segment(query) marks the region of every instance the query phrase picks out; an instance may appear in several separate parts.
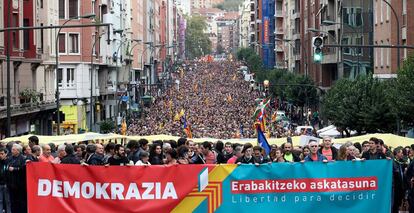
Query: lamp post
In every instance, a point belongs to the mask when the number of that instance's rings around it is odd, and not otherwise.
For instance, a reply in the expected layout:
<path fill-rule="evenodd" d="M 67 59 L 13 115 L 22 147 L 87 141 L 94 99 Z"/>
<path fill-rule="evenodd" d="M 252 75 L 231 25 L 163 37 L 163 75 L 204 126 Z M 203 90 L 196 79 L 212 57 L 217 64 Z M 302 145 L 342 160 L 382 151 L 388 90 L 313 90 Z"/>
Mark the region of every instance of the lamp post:
<path fill-rule="evenodd" d="M 10 30 L 7 30 L 6 33 L 7 40 L 6 43 L 6 53 L 7 73 L 7 126 L 6 137 L 10 137 L 11 135 L 11 109 L 10 111 L 11 103 L 11 96 L 10 89 L 11 91 L 10 84 L 10 47 L 12 40 L 11 42 L 10 34 Z M 10 13 L 12 12 L 11 9 L 11 1 L 8 1 L 7 6 L 8 4 L 7 15 L 7 27 L 10 27 L 11 23 L 10 18 L 11 18 Z"/>
<path fill-rule="evenodd" d="M 98 41 L 99 41 L 102 35 L 106 33 L 103 33 L 96 37 L 95 36 L 95 40 L 92 47 L 91 52 L 91 66 L 90 81 L 90 85 L 91 89 L 90 94 L 90 130 L 88 131 L 93 131 L 93 125 L 94 109 L 93 92 L 93 80 L 94 62 L 93 64 L 94 55 L 93 57 L 94 53 L 95 46 L 97 42 Z"/>
<path fill-rule="evenodd" d="M 143 42 L 143 44 L 148 45 L 149 45 L 148 47 L 144 47 L 141 55 L 141 70 L 143 73 L 144 69 L 144 65 L 143 58 L 144 53 L 148 48 L 152 48 L 153 44 L 153 42 Z M 148 82 L 151 82 L 152 75 L 151 70 L 149 75 L 150 81 Z"/>
<path fill-rule="evenodd" d="M 60 135 L 60 113 L 59 115 L 60 109 L 60 102 L 59 83 L 58 79 L 59 65 L 59 35 L 62 28 L 63 27 L 60 27 L 57 33 L 55 41 L 56 48 L 55 49 L 55 56 L 56 62 L 55 60 L 56 72 L 56 101 L 57 107 L 56 111 L 57 123 L 57 135 Z M 70 18 L 64 22 L 62 26 L 63 26 L 72 20 L 82 18 L 94 18 L 95 16 L 95 14 L 88 14 L 86 15 L 78 16 Z"/>

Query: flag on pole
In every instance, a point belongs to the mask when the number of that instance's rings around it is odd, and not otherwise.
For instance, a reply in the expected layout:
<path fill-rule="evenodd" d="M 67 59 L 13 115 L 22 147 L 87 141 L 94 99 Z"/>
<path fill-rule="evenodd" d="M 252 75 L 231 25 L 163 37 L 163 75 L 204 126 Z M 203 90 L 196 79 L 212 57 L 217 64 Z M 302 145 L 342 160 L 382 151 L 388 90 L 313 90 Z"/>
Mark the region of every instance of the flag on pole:
<path fill-rule="evenodd" d="M 265 151 L 267 156 L 269 154 L 271 149 L 269 144 L 266 138 L 266 137 L 261 129 L 259 125 L 257 125 L 257 130 L 258 142 L 259 146 L 261 146 Z"/>

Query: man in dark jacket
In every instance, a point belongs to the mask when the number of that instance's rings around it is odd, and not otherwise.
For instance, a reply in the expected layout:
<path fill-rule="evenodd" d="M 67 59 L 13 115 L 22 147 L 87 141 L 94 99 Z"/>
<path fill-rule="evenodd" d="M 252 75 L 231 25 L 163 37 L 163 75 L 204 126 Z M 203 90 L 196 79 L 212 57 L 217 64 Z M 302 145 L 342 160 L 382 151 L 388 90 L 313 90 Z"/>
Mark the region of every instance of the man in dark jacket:
<path fill-rule="evenodd" d="M 6 171 L 7 165 L 7 157 L 6 150 L 4 147 L 0 147 L 0 212 L 3 212 L 3 210 L 8 213 L 9 212 L 11 212 L 10 200 L 9 193 L 6 183 L 6 179 L 7 175 L 6 176 L 7 170 Z"/>
<path fill-rule="evenodd" d="M 392 209 L 392 213 L 397 213 L 399 212 L 399 208 L 405 195 L 406 185 L 405 177 L 404 173 L 405 169 L 405 162 L 403 162 L 403 154 L 402 147 L 397 147 L 393 152 L 394 156 L 393 167 L 393 196 Z"/>
<path fill-rule="evenodd" d="M 132 160 L 134 164 L 138 161 L 140 160 L 140 154 L 141 150 L 140 147 L 140 143 L 138 141 L 132 140 L 128 142 L 127 147 L 129 150 L 130 148 L 130 153 L 129 153 L 128 158 L 131 162 Z"/>
<path fill-rule="evenodd" d="M 331 137 L 327 136 L 323 138 L 323 141 L 322 146 L 318 151 L 318 153 L 325 156 L 326 157 L 328 161 L 337 160 L 338 152 L 338 150 L 334 147 L 332 145 L 332 141 Z"/>
<path fill-rule="evenodd" d="M 27 204 L 25 170 L 25 159 L 22 153 L 22 147 L 18 144 L 13 144 L 11 152 L 12 153 L 9 159 L 7 164 L 8 168 L 8 173 L 7 184 L 10 193 L 11 209 L 13 213 L 16 212 L 18 213 L 23 212 L 27 212 Z"/>
<path fill-rule="evenodd" d="M 89 158 L 87 162 L 88 165 L 104 165 L 104 147 L 100 144 L 96 144 L 96 152 L 92 154 Z"/>
<path fill-rule="evenodd" d="M 380 143 L 378 139 L 374 137 L 373 137 L 369 139 L 370 149 L 368 152 L 364 152 L 362 156 L 362 159 L 369 160 L 386 159 L 390 159 L 385 156 L 385 154 L 380 150 L 378 150 L 378 147 Z"/>
<path fill-rule="evenodd" d="M 67 144 L 65 148 L 66 156 L 64 156 L 61 160 L 61 164 L 80 164 L 80 161 L 74 153 L 74 148 L 71 144 Z"/>

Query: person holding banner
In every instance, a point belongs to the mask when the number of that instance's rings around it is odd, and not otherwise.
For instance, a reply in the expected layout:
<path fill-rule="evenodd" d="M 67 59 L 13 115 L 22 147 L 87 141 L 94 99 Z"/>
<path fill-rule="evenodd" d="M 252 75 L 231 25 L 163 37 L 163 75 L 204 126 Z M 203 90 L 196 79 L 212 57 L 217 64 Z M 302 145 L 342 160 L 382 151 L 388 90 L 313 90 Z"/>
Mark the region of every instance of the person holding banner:
<path fill-rule="evenodd" d="M 51 154 L 51 149 L 50 145 L 46 144 L 45 144 L 43 145 L 42 146 L 42 154 L 39 158 L 39 162 L 53 162 L 54 158 Z"/>
<path fill-rule="evenodd" d="M 404 198 L 406 189 L 405 182 L 406 184 L 404 172 L 405 170 L 405 163 L 403 160 L 403 152 L 402 147 L 398 147 L 393 150 L 394 159 L 393 164 L 393 192 L 392 213 L 398 213 L 399 211 L 399 207 L 401 206 L 403 198 Z"/>
<path fill-rule="evenodd" d="M 0 212 L 4 212 L 3 211 L 7 212 L 11 212 L 10 208 L 10 200 L 9 191 L 6 184 L 7 170 L 6 172 L 7 164 L 7 157 L 6 150 L 4 147 L 0 147 Z"/>
<path fill-rule="evenodd" d="M 27 206 L 26 184 L 25 163 L 25 159 L 22 153 L 22 146 L 18 144 L 13 144 L 11 152 L 12 154 L 8 160 L 7 167 L 8 172 L 7 185 L 8 189 L 9 189 L 11 205 L 11 209 L 13 213 L 18 213 L 27 212 Z"/>
<path fill-rule="evenodd" d="M 116 144 L 114 149 L 115 151 L 114 155 L 110 157 L 109 156 L 108 163 L 110 165 L 117 165 L 122 166 L 127 165 L 130 163 L 128 159 L 125 155 L 125 148 L 120 144 Z"/>
<path fill-rule="evenodd" d="M 284 159 L 288 162 L 299 162 L 300 160 L 300 159 L 297 155 L 292 152 L 293 147 L 292 143 L 287 142 L 287 143 L 282 144 L 281 148 L 284 150 Z"/>
<path fill-rule="evenodd" d="M 100 144 L 99 143 L 94 146 L 96 146 L 96 150 L 89 158 L 86 163 L 89 165 L 103 165 L 105 164 L 104 159 L 104 147 Z"/>
<path fill-rule="evenodd" d="M 383 150 L 378 150 L 379 144 L 380 146 L 380 142 L 377 138 L 373 137 L 369 139 L 370 149 L 368 152 L 364 152 L 362 156 L 362 159 L 365 160 L 371 160 L 384 159 L 388 159 L 382 151 Z"/>
<path fill-rule="evenodd" d="M 334 147 L 332 145 L 332 141 L 331 137 L 327 136 L 326 135 L 323 139 L 322 147 L 318 150 L 319 154 L 320 154 L 324 155 L 327 159 L 328 161 L 337 160 L 338 154 L 338 150 Z"/>
<path fill-rule="evenodd" d="M 317 141 L 313 140 L 310 140 L 309 144 L 310 150 L 310 154 L 307 156 L 305 158 L 302 162 L 312 162 L 317 161 L 328 162 L 327 158 L 323 155 L 318 152 L 318 146 L 319 148 Z"/>
<path fill-rule="evenodd" d="M 253 150 L 254 156 L 259 164 L 271 163 L 271 161 L 267 156 L 263 155 L 263 151 L 264 151 L 262 147 L 258 146 L 254 146 L 256 147 L 253 147 Z"/>
<path fill-rule="evenodd" d="M 259 165 L 259 163 L 255 157 L 253 157 L 253 145 L 250 143 L 246 143 L 243 147 L 243 152 L 242 150 L 243 156 L 239 158 L 236 160 L 236 164 L 252 164 Z"/>

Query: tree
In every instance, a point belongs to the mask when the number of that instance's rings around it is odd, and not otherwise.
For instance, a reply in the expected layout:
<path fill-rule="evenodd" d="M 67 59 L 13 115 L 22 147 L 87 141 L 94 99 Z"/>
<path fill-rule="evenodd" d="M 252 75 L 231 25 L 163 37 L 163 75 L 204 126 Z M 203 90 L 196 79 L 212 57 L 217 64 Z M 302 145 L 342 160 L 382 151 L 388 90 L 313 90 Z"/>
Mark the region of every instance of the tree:
<path fill-rule="evenodd" d="M 413 73 L 414 67 L 414 53 L 405 60 L 403 65 L 398 72 L 398 77 L 390 82 L 390 88 L 389 97 L 392 104 L 391 111 L 397 116 L 398 120 L 401 120 L 405 126 L 406 125 L 413 126 L 414 120 L 414 71 Z"/>
<path fill-rule="evenodd" d="M 238 9 L 239 5 L 243 2 L 240 0 L 224 0 L 224 2 L 214 5 L 213 7 L 223 10 L 228 11 L 238 11 Z"/>
<path fill-rule="evenodd" d="M 189 17 L 186 18 L 187 22 L 186 39 L 186 50 L 187 56 L 189 59 L 193 59 L 211 53 L 211 43 L 207 34 L 203 32 L 207 29 L 207 24 L 204 18 L 200 16 L 196 15 L 193 16 Z"/>
<path fill-rule="evenodd" d="M 109 120 L 105 120 L 100 123 L 100 132 L 103 133 L 110 133 L 114 132 L 115 128 L 115 126 L 114 121 Z"/>
<path fill-rule="evenodd" d="M 240 48 L 237 52 L 237 58 L 240 60 L 244 61 L 248 64 L 249 68 L 252 72 L 256 74 L 256 78 L 260 78 L 255 80 L 261 80 L 260 77 L 263 73 L 261 73 L 263 70 L 263 66 L 262 61 L 259 55 L 251 48 Z"/>
<path fill-rule="evenodd" d="M 390 106 L 390 101 L 386 98 L 388 97 L 387 93 L 390 84 L 387 82 L 382 82 L 370 76 L 358 76 L 356 80 L 344 79 L 339 80 L 327 93 L 323 98 L 323 112 L 330 121 L 337 127 L 345 131 L 348 137 L 350 134 L 349 130 L 356 130 L 360 134 L 365 133 L 392 132 L 395 128 L 395 115 L 389 110 Z"/>

